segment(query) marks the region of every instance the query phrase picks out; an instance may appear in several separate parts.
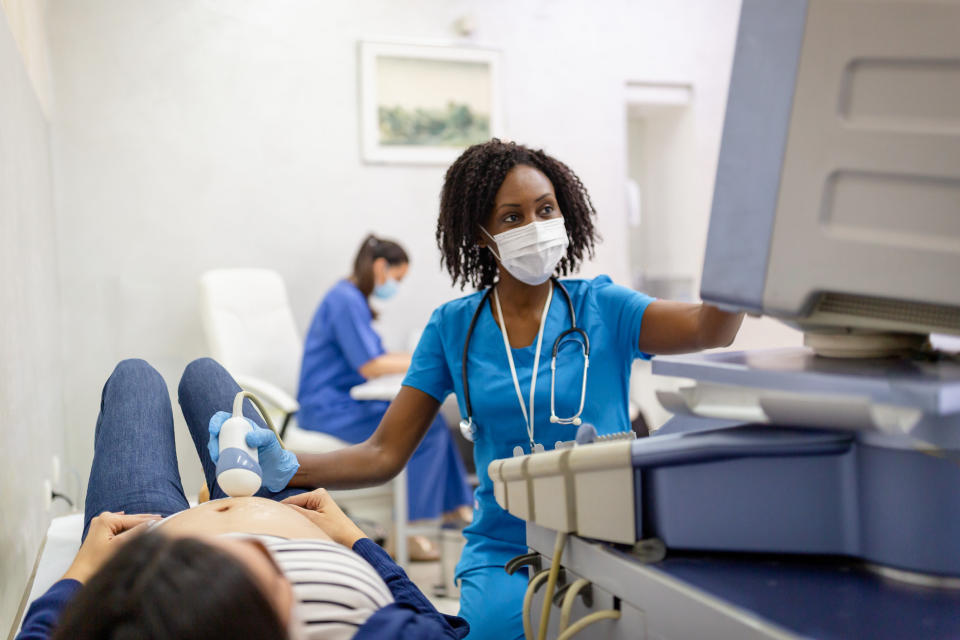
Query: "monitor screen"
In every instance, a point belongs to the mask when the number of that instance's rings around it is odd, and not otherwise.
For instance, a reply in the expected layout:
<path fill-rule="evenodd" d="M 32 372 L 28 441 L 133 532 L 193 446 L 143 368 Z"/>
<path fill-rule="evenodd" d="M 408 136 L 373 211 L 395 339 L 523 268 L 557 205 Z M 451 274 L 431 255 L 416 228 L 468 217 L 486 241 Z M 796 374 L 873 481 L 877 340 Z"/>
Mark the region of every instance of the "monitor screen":
<path fill-rule="evenodd" d="M 960 2 L 813 0 L 743 0 L 703 270 L 701 297 L 724 307 L 773 315 L 813 333 L 876 331 L 915 334 L 960 332 Z"/>

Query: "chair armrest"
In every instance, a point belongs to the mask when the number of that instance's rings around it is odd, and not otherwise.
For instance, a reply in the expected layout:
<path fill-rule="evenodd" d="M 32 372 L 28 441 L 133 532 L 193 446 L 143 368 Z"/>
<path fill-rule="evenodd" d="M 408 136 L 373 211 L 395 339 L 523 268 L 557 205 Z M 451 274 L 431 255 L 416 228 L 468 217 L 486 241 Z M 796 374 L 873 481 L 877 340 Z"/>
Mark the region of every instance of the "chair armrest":
<path fill-rule="evenodd" d="M 299 409 L 299 405 L 296 400 L 280 388 L 264 380 L 250 376 L 240 375 L 235 375 L 234 377 L 238 384 L 245 390 L 252 392 L 264 401 L 278 408 L 286 414 L 295 414 Z"/>

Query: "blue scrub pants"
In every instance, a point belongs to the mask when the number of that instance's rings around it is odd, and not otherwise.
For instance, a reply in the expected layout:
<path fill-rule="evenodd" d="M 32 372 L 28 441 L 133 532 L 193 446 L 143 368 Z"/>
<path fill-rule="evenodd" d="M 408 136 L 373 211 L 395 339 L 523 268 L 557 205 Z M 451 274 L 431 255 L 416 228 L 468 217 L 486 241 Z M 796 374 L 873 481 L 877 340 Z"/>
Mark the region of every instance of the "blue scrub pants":
<path fill-rule="evenodd" d="M 92 518 L 104 511 L 135 513 L 151 513 L 167 516 L 189 508 L 181 483 L 175 446 L 173 416 L 167 387 L 159 373 L 143 360 L 129 359 L 118 364 L 104 386 L 94 437 L 94 456 L 87 488 L 83 535 L 85 539 Z M 212 498 L 226 497 L 216 482 L 215 467 L 207 449 L 209 418 L 219 410 L 230 411 L 235 396 L 241 389 L 224 368 L 212 359 L 206 358 L 189 363 L 179 384 L 179 401 L 197 451 Z M 306 491 L 299 488 L 288 488 L 275 494 L 262 487 L 255 495 L 278 500 Z M 267 427 L 250 401 L 244 400 L 244 415 L 261 426 Z"/>
<path fill-rule="evenodd" d="M 466 640 L 523 640 L 522 606 L 526 589 L 528 584 L 527 572 L 524 567 L 510 576 L 501 566 L 475 568 L 467 571 L 460 575 L 460 609 L 458 615 L 466 619 L 470 625 L 470 631 Z"/>

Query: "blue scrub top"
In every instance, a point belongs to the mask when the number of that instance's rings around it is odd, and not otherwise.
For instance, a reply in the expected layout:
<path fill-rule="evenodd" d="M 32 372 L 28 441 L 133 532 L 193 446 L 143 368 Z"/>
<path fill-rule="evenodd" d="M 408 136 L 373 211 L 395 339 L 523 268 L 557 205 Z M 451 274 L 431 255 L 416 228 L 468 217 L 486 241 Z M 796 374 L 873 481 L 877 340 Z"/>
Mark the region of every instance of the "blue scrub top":
<path fill-rule="evenodd" d="M 318 428 L 333 433 L 338 433 L 371 411 L 376 413 L 374 425 L 378 421 L 387 403 L 357 402 L 348 395 L 351 388 L 366 381 L 359 373 L 360 366 L 385 353 L 380 337 L 372 327 L 372 315 L 363 293 L 349 280 L 341 280 L 326 294 L 314 316 L 306 338 L 298 391 L 298 401 L 301 406 L 298 416 L 298 423 L 305 428 Z"/>
<path fill-rule="evenodd" d="M 489 566 L 500 566 L 526 551 L 524 522 L 503 510 L 495 501 L 487 467 L 492 460 L 511 456 L 516 445 L 529 452 L 529 441 L 499 329 L 488 304 L 477 321 L 470 344 L 468 369 L 474 424 L 478 427 L 473 450 L 480 484 L 475 494 L 476 506 L 475 520 L 464 532 L 468 542 L 457 568 L 458 576 L 469 570 Z M 570 295 L 579 325 L 589 336 L 591 351 L 583 421 L 594 425 L 600 435 L 630 429 L 628 410 L 630 369 L 633 359 L 650 357 L 639 350 L 638 344 L 644 311 L 653 298 L 613 283 L 607 275 L 590 280 L 572 279 L 562 281 Z M 419 342 L 403 384 L 420 390 L 442 402 L 450 392 L 456 394 L 461 414 L 466 416 L 461 375 L 462 351 L 470 321 L 482 297 L 483 291 L 447 303 L 435 310 Z M 550 360 L 554 340 L 571 325 L 569 313 L 563 293 L 555 290 L 544 330 L 535 396 L 534 439 L 550 451 L 556 442 L 574 439 L 576 426 L 550 423 Z M 556 411 L 560 418 L 572 417 L 579 406 L 583 364 L 582 352 L 576 342 L 565 342 L 558 353 L 556 380 Z M 529 347 L 511 349 L 524 399 L 528 402 L 536 340 Z"/>

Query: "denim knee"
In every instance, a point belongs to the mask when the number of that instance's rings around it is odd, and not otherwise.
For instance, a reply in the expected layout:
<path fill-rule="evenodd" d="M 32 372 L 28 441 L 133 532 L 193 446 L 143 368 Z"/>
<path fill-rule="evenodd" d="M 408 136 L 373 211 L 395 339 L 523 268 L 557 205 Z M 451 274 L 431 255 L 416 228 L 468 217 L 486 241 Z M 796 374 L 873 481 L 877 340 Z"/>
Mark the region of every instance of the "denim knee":
<path fill-rule="evenodd" d="M 220 363 L 209 357 L 202 357 L 191 361 L 186 367 L 181 377 L 178 389 L 178 395 L 182 397 L 185 390 L 190 388 L 195 380 L 200 380 L 209 379 L 212 373 L 224 370 Z"/>
<path fill-rule="evenodd" d="M 128 358 L 120 361 L 116 364 L 113 372 L 121 374 L 135 374 L 139 372 L 145 372 L 156 371 L 146 360 L 138 358 Z"/>
<path fill-rule="evenodd" d="M 125 359 L 118 363 L 104 385 L 101 395 L 101 412 L 98 418 L 95 439 L 99 434 L 104 414 L 119 410 L 124 406 L 133 403 L 137 405 L 153 407 L 158 411 L 169 413 L 170 409 L 168 390 L 165 382 L 160 373 L 143 359 Z"/>
<path fill-rule="evenodd" d="M 137 385 L 154 383 L 161 386 L 166 390 L 166 385 L 160 373 L 145 360 L 137 358 L 123 359 L 116 365 L 107 382 L 122 380 L 129 380 L 134 381 Z"/>

